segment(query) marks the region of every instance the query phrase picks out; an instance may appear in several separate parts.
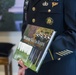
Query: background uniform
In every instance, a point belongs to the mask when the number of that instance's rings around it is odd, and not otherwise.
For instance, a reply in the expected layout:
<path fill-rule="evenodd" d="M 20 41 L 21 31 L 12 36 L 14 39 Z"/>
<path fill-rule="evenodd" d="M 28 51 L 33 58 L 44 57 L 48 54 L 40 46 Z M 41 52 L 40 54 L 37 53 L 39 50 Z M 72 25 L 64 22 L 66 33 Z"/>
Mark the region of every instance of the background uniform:
<path fill-rule="evenodd" d="M 75 9 L 76 5 L 76 0 L 29 0 L 29 4 L 28 1 L 25 1 L 24 6 L 24 16 L 22 30 L 23 33 L 25 29 L 27 25 L 27 24 L 31 24 L 45 27 L 49 28 L 53 28 L 56 32 L 57 31 L 55 38 L 53 41 L 51 46 L 50 47 L 51 52 L 52 52 L 53 57 L 52 59 L 49 52 L 48 52 L 46 57 L 38 73 L 36 73 L 33 71 L 29 69 L 26 70 L 25 75 L 76 75 L 76 7 Z"/>

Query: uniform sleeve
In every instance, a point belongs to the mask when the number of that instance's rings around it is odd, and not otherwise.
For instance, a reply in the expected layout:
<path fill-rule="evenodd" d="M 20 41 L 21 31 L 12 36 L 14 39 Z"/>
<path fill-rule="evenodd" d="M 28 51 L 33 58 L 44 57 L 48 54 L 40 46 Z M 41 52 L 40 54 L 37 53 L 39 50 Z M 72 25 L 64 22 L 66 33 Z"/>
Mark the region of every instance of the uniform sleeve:
<path fill-rule="evenodd" d="M 76 5 L 76 1 L 74 0 L 69 0 L 71 1 L 66 0 L 64 3 L 64 17 L 65 23 L 63 24 L 67 26 L 64 27 L 66 27 L 66 31 L 62 34 L 57 37 L 56 38 L 52 44 L 53 52 L 54 59 L 57 59 L 62 58 L 69 55 L 74 54 L 76 53 L 76 8 L 75 10 Z"/>

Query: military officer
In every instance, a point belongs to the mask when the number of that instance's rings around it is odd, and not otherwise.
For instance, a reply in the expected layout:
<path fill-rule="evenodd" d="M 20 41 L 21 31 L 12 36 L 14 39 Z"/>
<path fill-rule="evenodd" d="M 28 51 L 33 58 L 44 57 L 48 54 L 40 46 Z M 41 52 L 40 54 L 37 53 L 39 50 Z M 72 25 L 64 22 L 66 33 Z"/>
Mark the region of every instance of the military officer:
<path fill-rule="evenodd" d="M 29 0 L 28 5 L 26 5 L 26 0 L 25 2 L 24 17 L 22 31 L 23 33 L 25 29 L 27 25 L 27 24 L 31 24 L 45 27 L 50 28 L 52 28 L 57 32 L 54 40 L 53 41 L 51 47 L 50 45 L 50 49 L 47 54 L 46 58 L 45 58 L 41 67 L 38 73 L 35 72 L 29 69 L 26 69 L 26 66 L 25 69 L 25 75 L 76 75 L 76 7 L 75 9 L 76 5 L 76 0 Z M 21 60 L 20 62 L 19 60 L 19 64 L 23 66 L 23 68 L 20 68 L 18 73 L 20 74 L 18 75 L 23 75 L 24 69 L 23 69 L 24 67 Z"/>

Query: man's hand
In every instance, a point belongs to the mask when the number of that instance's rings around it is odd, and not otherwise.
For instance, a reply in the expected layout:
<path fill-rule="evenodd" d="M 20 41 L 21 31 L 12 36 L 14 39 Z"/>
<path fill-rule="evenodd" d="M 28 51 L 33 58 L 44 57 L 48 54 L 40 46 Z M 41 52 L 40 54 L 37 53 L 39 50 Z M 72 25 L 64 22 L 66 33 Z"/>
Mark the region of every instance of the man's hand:
<path fill-rule="evenodd" d="M 24 64 L 22 60 L 19 60 L 18 63 L 21 67 L 19 67 L 18 74 L 19 75 L 25 75 L 25 71 L 27 68 L 28 67 L 24 66 Z"/>

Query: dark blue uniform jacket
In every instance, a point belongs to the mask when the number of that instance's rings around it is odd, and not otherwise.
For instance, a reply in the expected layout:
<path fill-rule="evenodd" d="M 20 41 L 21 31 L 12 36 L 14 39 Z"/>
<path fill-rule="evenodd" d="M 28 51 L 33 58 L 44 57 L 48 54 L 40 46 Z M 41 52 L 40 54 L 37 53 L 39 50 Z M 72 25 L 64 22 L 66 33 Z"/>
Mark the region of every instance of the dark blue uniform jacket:
<path fill-rule="evenodd" d="M 27 4 L 26 0 L 24 4 L 23 23 L 22 30 L 23 33 L 25 29 L 27 25 L 27 24 L 31 24 L 45 27 L 49 28 L 53 28 L 56 32 L 56 34 L 55 38 L 52 43 L 50 47 L 50 49 L 52 53 L 52 57 L 51 57 L 49 52 L 48 52 L 46 57 L 44 61 L 42 66 L 41 67 L 40 71 L 37 73 L 34 72 L 29 69 L 26 70 L 26 75 L 76 75 L 76 7 L 75 9 L 76 5 L 76 0 L 30 0 L 27 6 Z"/>

